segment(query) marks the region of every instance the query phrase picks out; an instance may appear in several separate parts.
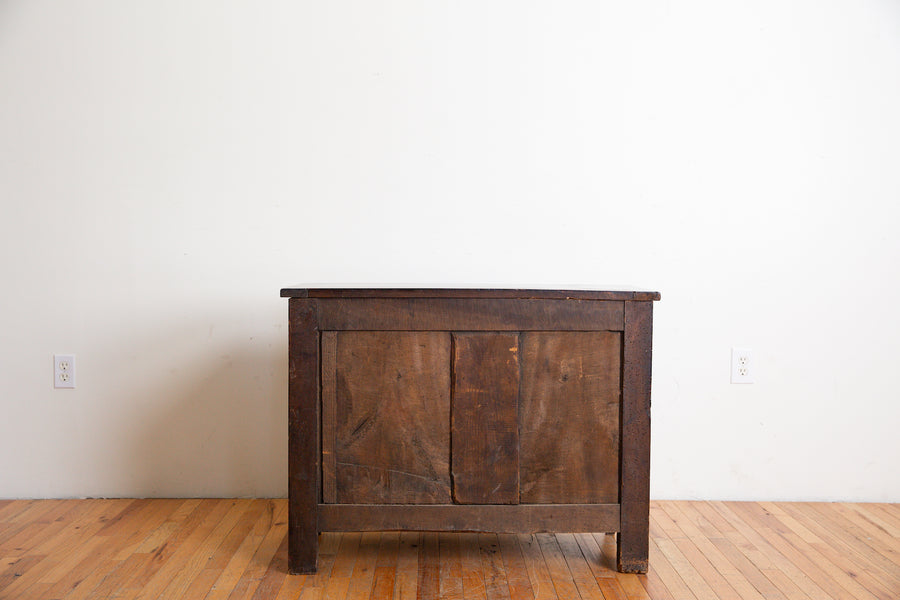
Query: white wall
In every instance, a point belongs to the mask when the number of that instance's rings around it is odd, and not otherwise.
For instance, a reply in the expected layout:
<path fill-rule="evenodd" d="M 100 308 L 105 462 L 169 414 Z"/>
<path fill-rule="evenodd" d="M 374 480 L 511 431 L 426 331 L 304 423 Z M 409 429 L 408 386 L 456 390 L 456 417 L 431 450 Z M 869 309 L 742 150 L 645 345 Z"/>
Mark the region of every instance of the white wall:
<path fill-rule="evenodd" d="M 652 494 L 659 498 L 900 500 L 900 390 L 897 363 L 900 352 L 900 240 L 900 5 L 892 0 L 569 2 L 353 2 L 73 1 L 5 0 L 0 15 L 0 497 L 285 495 L 286 491 L 286 302 L 278 297 L 279 287 L 315 282 L 495 283 L 544 285 L 630 283 L 663 292 L 656 310 Z M 759 382 L 749 386 L 729 385 L 730 346 L 754 348 Z M 51 355 L 76 353 L 79 385 L 75 391 L 52 390 Z"/>

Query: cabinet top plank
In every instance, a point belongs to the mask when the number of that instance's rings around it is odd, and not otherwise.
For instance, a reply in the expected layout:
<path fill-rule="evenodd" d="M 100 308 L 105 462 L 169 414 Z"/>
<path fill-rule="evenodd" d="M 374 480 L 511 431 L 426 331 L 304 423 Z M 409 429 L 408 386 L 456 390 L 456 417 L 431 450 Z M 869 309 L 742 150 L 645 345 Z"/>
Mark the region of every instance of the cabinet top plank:
<path fill-rule="evenodd" d="M 614 289 L 606 290 L 582 288 L 559 289 L 521 288 L 430 288 L 397 286 L 399 287 L 296 287 L 282 288 L 280 296 L 288 298 L 467 298 L 486 299 L 490 298 L 511 299 L 550 299 L 655 301 L 660 300 L 660 292 L 618 286 Z"/>

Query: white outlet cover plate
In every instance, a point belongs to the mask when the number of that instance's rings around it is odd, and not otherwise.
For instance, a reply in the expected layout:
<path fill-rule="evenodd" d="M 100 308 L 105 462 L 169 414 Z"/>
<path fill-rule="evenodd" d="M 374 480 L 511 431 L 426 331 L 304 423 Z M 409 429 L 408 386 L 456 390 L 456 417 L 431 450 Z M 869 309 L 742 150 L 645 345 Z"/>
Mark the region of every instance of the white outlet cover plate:
<path fill-rule="evenodd" d="M 54 356 L 54 388 L 71 389 L 75 388 L 75 356 L 71 354 L 59 354 Z"/>
<path fill-rule="evenodd" d="M 750 348 L 738 347 L 732 347 L 731 368 L 731 384 L 750 384 L 755 382 L 755 366 L 753 360 L 752 350 Z"/>

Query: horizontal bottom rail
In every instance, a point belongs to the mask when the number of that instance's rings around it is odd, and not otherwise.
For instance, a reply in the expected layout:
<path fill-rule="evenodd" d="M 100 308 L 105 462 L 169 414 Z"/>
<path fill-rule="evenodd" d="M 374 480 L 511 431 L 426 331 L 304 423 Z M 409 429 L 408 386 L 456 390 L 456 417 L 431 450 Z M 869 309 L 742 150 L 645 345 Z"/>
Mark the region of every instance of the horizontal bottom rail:
<path fill-rule="evenodd" d="M 617 532 L 620 528 L 620 504 L 603 504 L 485 505 L 386 505 L 318 504 L 318 530 L 328 532 L 351 531 L 446 531 L 511 533 L 578 532 Z"/>

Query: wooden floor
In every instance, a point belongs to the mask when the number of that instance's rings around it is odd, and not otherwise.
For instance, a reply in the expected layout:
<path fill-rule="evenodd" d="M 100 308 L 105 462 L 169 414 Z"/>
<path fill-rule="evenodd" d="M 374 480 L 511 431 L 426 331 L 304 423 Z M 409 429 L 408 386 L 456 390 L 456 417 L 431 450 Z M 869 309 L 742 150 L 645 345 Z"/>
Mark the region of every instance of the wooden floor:
<path fill-rule="evenodd" d="M 516 535 L 408 533 L 322 534 L 318 576 L 286 576 L 286 502 L 282 500 L 82 500 L 0 501 L 0 599 L 80 598 L 165 599 L 294 598 L 313 599 L 422 598 L 520 598 L 682 600 L 727 599 L 900 599 L 900 505 L 779 503 L 657 502 L 652 503 L 650 572 L 645 576 L 619 574 L 613 570 L 614 536 L 602 534 Z"/>

